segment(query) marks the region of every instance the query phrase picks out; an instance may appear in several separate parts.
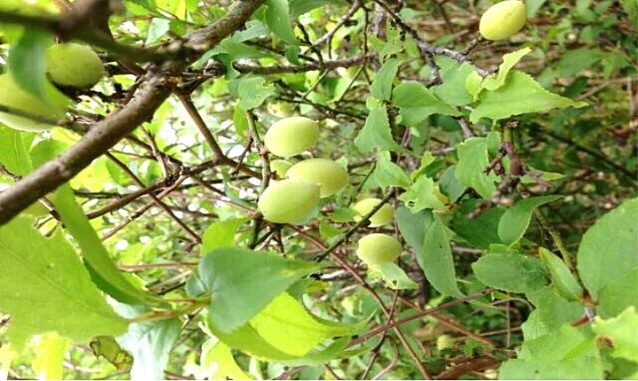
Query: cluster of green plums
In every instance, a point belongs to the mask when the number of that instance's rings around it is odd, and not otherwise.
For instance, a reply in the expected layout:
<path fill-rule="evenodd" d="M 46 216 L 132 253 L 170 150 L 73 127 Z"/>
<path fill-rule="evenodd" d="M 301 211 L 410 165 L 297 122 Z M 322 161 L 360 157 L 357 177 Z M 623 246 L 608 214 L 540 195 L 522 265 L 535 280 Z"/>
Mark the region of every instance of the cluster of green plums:
<path fill-rule="evenodd" d="M 54 44 L 48 48 L 46 54 L 46 73 L 49 80 L 45 85 L 45 99 L 41 99 L 21 88 L 14 79 L 11 73 L 0 74 L 0 105 L 8 107 L 45 120 L 59 120 L 65 117 L 66 109 L 71 102 L 55 86 L 84 89 L 91 87 L 101 80 L 105 73 L 105 69 L 98 55 L 87 45 L 75 43 Z M 11 128 L 26 131 L 40 131 L 52 128 L 53 124 L 0 111 L 0 122 Z"/>
<path fill-rule="evenodd" d="M 319 138 L 319 123 L 308 118 L 295 116 L 279 120 L 270 127 L 264 137 L 264 143 L 269 152 L 284 159 L 273 160 L 270 164 L 270 169 L 281 179 L 270 184 L 262 194 L 258 202 L 258 208 L 265 220 L 276 223 L 302 224 L 312 215 L 322 198 L 330 197 L 348 185 L 348 173 L 344 168 L 333 160 L 322 158 L 315 158 L 303 160 L 294 165 L 285 159 L 298 155 L 313 147 Z M 394 237 L 374 232 L 365 236 L 359 240 L 357 252 L 360 259 L 369 265 L 378 265 L 395 260 L 400 255 L 402 248 L 400 242 Z M 378 227 L 392 223 L 394 212 L 390 205 L 385 204 L 369 218 L 369 227 Z M 355 219 L 359 220 L 371 212 L 382 200 L 375 198 L 365 198 L 360 200 L 352 207 L 357 215 Z"/>

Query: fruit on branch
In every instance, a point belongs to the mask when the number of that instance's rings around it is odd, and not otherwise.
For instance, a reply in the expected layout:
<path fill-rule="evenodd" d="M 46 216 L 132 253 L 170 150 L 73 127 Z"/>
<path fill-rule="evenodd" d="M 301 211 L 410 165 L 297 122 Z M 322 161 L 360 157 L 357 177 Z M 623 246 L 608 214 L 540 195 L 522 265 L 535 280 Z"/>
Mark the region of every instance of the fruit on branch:
<path fill-rule="evenodd" d="M 286 160 L 275 159 L 277 160 L 274 160 L 270 161 L 270 170 L 278 175 L 279 178 L 283 178 L 285 177 L 288 170 L 292 165 L 293 164 Z"/>
<path fill-rule="evenodd" d="M 402 249 L 401 243 L 395 238 L 386 234 L 374 233 L 363 237 L 358 241 L 357 256 L 364 262 L 369 265 L 381 265 L 385 263 L 391 262 L 398 258 L 401 253 Z"/>
<path fill-rule="evenodd" d="M 268 112 L 273 115 L 280 118 L 285 118 L 290 117 L 295 113 L 295 108 L 293 104 L 285 102 L 274 102 L 268 104 L 267 107 Z"/>
<path fill-rule="evenodd" d="M 14 80 L 9 73 L 0 75 L 0 105 L 24 112 L 28 115 L 24 116 L 17 116 L 7 112 L 0 112 L 0 122 L 11 128 L 19 130 L 36 132 L 50 129 L 56 125 L 53 122 L 64 118 L 68 100 L 49 83 L 46 84 L 45 89 L 47 95 L 53 104 L 48 104 L 22 89 Z M 51 120 L 51 123 L 35 119 L 40 118 L 47 120 Z M 34 119 L 27 117 L 32 115 Z"/>
<path fill-rule="evenodd" d="M 292 179 L 286 179 L 271 183 L 262 194 L 258 202 L 258 208 L 265 220 L 276 223 L 288 223 L 295 224 L 301 222 L 308 217 L 313 210 L 318 205 L 320 198 L 320 189 L 318 185 L 307 181 Z"/>
<path fill-rule="evenodd" d="M 291 167 L 287 172 L 287 177 L 294 179 L 303 180 L 318 184 L 320 187 L 320 197 L 322 198 L 330 196 L 336 193 L 345 187 L 348 183 L 348 175 L 345 169 L 340 165 L 332 160 L 321 158 L 315 158 L 302 161 Z"/>
<path fill-rule="evenodd" d="M 319 135 L 319 125 L 316 121 L 303 117 L 290 117 L 278 121 L 271 126 L 266 133 L 264 138 L 264 142 L 268 150 L 275 155 L 287 158 L 299 154 L 312 147 L 318 139 Z"/>
<path fill-rule="evenodd" d="M 79 88 L 88 88 L 93 86 L 100 81 L 105 74 L 105 70 L 102 62 L 97 54 L 87 45 L 75 43 L 64 43 L 50 46 L 47 50 L 46 59 L 46 71 L 51 81 L 58 85 Z"/>
<path fill-rule="evenodd" d="M 369 222 L 370 222 L 369 227 L 377 227 L 385 225 L 392 221 L 394 214 L 392 206 L 386 203 L 376 212 L 370 217 Z M 359 215 L 355 217 L 355 221 L 360 221 L 362 217 L 366 215 L 374 209 L 382 200 L 377 198 L 365 198 L 356 203 L 353 208 Z"/>
<path fill-rule="evenodd" d="M 490 7 L 481 17 L 479 25 L 479 32 L 485 39 L 492 40 L 500 40 L 508 38 L 520 31 L 524 25 L 527 17 L 526 12 L 526 7 L 524 2 L 519 0 L 505 0 Z"/>

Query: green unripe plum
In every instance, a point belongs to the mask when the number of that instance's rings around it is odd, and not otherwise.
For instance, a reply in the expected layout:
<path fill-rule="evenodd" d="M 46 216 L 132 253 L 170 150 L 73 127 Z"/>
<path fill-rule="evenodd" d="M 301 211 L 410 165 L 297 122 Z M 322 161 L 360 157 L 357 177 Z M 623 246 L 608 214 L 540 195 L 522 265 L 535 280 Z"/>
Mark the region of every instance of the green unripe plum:
<path fill-rule="evenodd" d="M 525 3 L 519 0 L 507 0 L 498 3 L 490 7 L 481 17 L 479 25 L 479 32 L 485 39 L 492 40 L 500 40 L 508 38 L 520 31 L 526 22 L 527 14 Z"/>
<path fill-rule="evenodd" d="M 72 43 L 51 45 L 47 50 L 46 61 L 46 71 L 51 81 L 58 85 L 79 88 L 87 88 L 91 87 L 100 81 L 105 74 L 105 70 L 102 62 L 97 54 L 87 45 Z"/>
<path fill-rule="evenodd" d="M 310 182 L 292 179 L 287 179 L 271 183 L 263 193 L 258 202 L 258 208 L 265 220 L 276 223 L 286 223 L 295 224 L 307 218 L 318 204 L 320 191 L 318 185 Z"/>
<path fill-rule="evenodd" d="M 365 236 L 358 241 L 357 256 L 365 263 L 369 265 L 381 265 L 396 260 L 401 253 L 402 249 L 401 243 L 395 238 L 386 234 L 374 233 Z"/>
<path fill-rule="evenodd" d="M 285 177 L 288 170 L 288 169 L 292 167 L 292 163 L 286 160 L 282 160 L 276 159 L 278 160 L 274 160 L 270 161 L 270 170 L 278 175 L 279 178 L 283 178 Z"/>
<path fill-rule="evenodd" d="M 370 224 L 369 227 L 377 227 L 385 225 L 393 221 L 394 211 L 391 205 L 386 203 L 375 213 L 369 219 Z M 382 200 L 377 198 L 366 198 L 356 203 L 353 208 L 359 215 L 355 217 L 355 221 L 360 221 L 362 217 L 366 215 L 374 209 Z"/>
<path fill-rule="evenodd" d="M 60 93 L 49 83 L 47 83 L 46 92 L 55 104 L 53 105 L 44 102 L 20 88 L 9 73 L 0 75 L 0 105 L 20 110 L 39 117 L 58 120 L 65 118 L 65 109 L 67 106 L 67 99 Z M 54 125 L 36 121 L 25 117 L 16 116 L 9 113 L 0 112 L 0 122 L 11 128 L 19 130 L 36 132 L 51 129 Z"/>
<path fill-rule="evenodd" d="M 286 158 L 299 154 L 312 147 L 318 139 L 319 135 L 319 123 L 308 118 L 302 117 L 290 117 L 278 121 L 271 126 L 266 133 L 264 138 L 264 142 L 268 150 L 275 155 Z"/>
<path fill-rule="evenodd" d="M 315 158 L 302 161 L 291 167 L 287 172 L 287 177 L 294 179 L 303 180 L 318 184 L 320 187 L 320 197 L 322 198 L 330 196 L 336 193 L 345 187 L 348 183 L 348 175 L 346 170 L 340 165 L 332 160 L 320 158 Z"/>

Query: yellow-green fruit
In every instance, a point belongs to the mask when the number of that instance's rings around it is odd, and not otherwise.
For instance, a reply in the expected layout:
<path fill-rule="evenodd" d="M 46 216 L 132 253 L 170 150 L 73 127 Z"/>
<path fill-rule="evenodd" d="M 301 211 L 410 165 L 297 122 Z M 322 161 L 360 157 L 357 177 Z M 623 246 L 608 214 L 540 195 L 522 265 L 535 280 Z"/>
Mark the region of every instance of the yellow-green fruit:
<path fill-rule="evenodd" d="M 481 17 L 479 27 L 480 34 L 486 39 L 491 40 L 500 40 L 508 38 L 520 31 L 526 22 L 526 7 L 524 2 L 519 0 L 507 0 L 498 3 L 489 8 Z"/>
<path fill-rule="evenodd" d="M 303 117 L 290 117 L 278 121 L 271 126 L 266 133 L 264 138 L 264 142 L 268 150 L 275 155 L 287 158 L 301 153 L 310 148 L 315 144 L 319 136 L 319 125 L 316 121 Z"/>
<path fill-rule="evenodd" d="M 271 183 L 261 196 L 258 202 L 258 209 L 266 220 L 277 223 L 289 223 L 294 224 L 299 222 L 308 217 L 313 210 L 319 203 L 319 185 L 302 180 L 286 179 L 284 180 Z"/>
<path fill-rule="evenodd" d="M 89 46 L 75 43 L 66 43 L 50 46 L 47 51 L 46 64 L 46 71 L 51 81 L 59 85 L 80 88 L 86 88 L 91 87 L 101 80 L 105 74 L 105 70 L 102 62 L 99 57 Z"/>
<path fill-rule="evenodd" d="M 289 161 L 276 159 L 278 160 L 274 160 L 270 161 L 270 170 L 278 175 L 279 178 L 283 178 L 285 177 L 288 170 L 293 165 Z"/>
<path fill-rule="evenodd" d="M 385 263 L 391 262 L 398 258 L 401 253 L 402 249 L 401 243 L 395 238 L 388 235 L 378 233 L 374 233 L 365 236 L 359 240 L 358 247 L 356 252 L 359 258 L 368 265 L 381 265 Z"/>
<path fill-rule="evenodd" d="M 371 217 L 369 220 L 370 224 L 369 227 L 377 227 L 385 225 L 392 221 L 394 214 L 392 206 L 386 203 L 375 213 Z M 364 216 L 371 212 L 382 200 L 375 198 L 366 198 L 356 203 L 353 208 L 359 215 L 355 217 L 355 221 L 359 221 Z"/>
<path fill-rule="evenodd" d="M 304 180 L 315 183 L 320 185 L 320 194 L 321 198 L 330 196 L 344 188 L 348 183 L 348 175 L 345 169 L 340 165 L 332 160 L 320 158 L 315 158 L 302 161 L 294 165 L 287 172 L 287 176 L 292 179 Z"/>
<path fill-rule="evenodd" d="M 66 99 L 52 85 L 47 83 L 46 90 L 49 97 L 56 105 L 51 105 L 44 102 L 20 88 L 15 82 L 9 73 L 0 75 L 0 105 L 23 111 L 33 116 L 56 120 L 65 118 Z M 38 131 L 47 130 L 55 126 L 51 124 L 35 121 L 25 117 L 16 116 L 9 113 L 0 112 L 0 122 L 11 128 L 24 131 Z"/>

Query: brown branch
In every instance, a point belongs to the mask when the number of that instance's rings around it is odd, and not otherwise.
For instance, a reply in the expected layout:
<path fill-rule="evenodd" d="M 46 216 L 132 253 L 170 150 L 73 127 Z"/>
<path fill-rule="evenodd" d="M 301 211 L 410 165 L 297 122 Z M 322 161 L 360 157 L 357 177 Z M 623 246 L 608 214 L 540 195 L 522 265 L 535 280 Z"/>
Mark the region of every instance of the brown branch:
<path fill-rule="evenodd" d="M 170 95 L 171 89 L 166 86 L 171 72 L 180 71 L 187 67 L 191 60 L 196 57 L 179 61 L 171 61 L 159 66 L 151 66 L 146 82 L 128 104 L 110 114 L 103 120 L 95 124 L 77 144 L 57 158 L 48 162 L 4 192 L 0 194 L 0 225 L 5 224 L 31 204 L 69 180 L 141 124 L 151 119 L 157 109 Z M 226 16 L 188 38 L 186 42 L 206 40 L 217 43 L 241 27 L 244 23 L 262 3 L 264 0 L 239 0 L 236 6 L 231 9 Z"/>
<path fill-rule="evenodd" d="M 296 66 L 290 65 L 279 65 L 262 67 L 254 64 L 250 64 L 234 63 L 233 66 L 236 70 L 242 73 L 267 74 L 288 73 L 299 73 L 317 70 L 328 70 L 340 67 L 349 67 L 359 65 L 372 60 L 377 57 L 376 53 L 370 53 L 370 54 L 358 56 L 341 60 L 308 63 L 303 65 Z"/>

